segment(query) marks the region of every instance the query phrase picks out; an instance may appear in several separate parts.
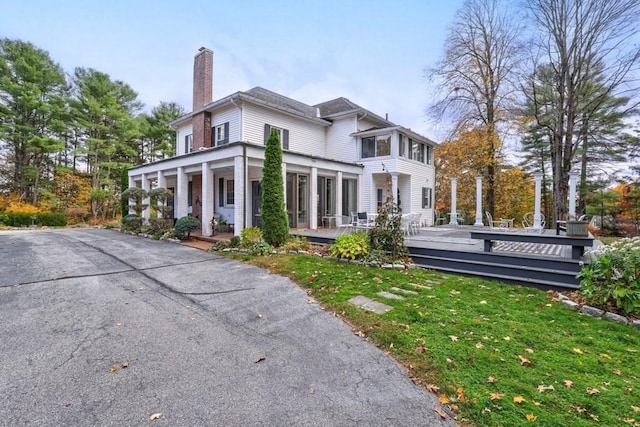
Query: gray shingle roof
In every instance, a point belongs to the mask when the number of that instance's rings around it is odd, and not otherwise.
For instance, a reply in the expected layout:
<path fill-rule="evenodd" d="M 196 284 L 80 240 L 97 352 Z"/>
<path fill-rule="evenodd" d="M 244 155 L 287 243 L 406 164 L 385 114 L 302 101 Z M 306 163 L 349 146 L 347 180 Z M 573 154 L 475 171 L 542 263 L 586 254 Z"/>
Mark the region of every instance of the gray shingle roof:
<path fill-rule="evenodd" d="M 268 90 L 261 87 L 255 87 L 242 93 L 263 101 L 274 106 L 279 107 L 286 110 L 287 109 L 293 110 L 304 116 L 312 119 L 317 118 L 317 112 L 316 108 L 306 104 Z"/>
<path fill-rule="evenodd" d="M 348 98 L 340 97 L 335 99 L 318 104 L 313 107 L 319 108 L 321 117 L 324 117 L 343 112 L 357 110 L 362 109 L 363 108 L 347 99 Z"/>

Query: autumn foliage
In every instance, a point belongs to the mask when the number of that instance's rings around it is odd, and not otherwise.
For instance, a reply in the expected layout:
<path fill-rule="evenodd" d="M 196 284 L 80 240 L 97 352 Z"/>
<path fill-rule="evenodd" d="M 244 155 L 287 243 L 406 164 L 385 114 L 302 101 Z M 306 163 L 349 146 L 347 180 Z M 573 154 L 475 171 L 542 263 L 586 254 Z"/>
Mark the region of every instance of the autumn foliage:
<path fill-rule="evenodd" d="M 526 212 L 534 211 L 534 181 L 522 168 L 505 165 L 500 158 L 495 159 L 490 156 L 490 152 L 485 133 L 480 130 L 474 130 L 464 133 L 456 139 L 445 142 L 435 149 L 436 165 L 436 208 L 442 212 L 449 211 L 451 207 L 451 178 L 457 178 L 457 189 L 456 194 L 457 212 L 465 211 L 468 216 L 473 216 L 476 208 L 476 177 L 485 177 L 489 164 L 495 165 L 496 176 L 494 188 L 495 200 L 495 210 L 492 215 L 497 218 L 515 218 L 517 223 Z M 483 178 L 483 213 L 486 208 L 486 200 L 488 191 L 487 182 Z"/>

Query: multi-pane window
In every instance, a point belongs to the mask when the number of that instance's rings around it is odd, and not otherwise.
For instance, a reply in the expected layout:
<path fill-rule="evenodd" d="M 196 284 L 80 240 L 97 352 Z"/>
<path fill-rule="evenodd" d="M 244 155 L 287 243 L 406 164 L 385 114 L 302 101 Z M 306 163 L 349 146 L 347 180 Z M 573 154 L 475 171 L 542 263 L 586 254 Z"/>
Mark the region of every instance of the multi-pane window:
<path fill-rule="evenodd" d="M 429 145 L 426 145 L 426 149 L 425 162 L 427 164 L 432 164 L 433 156 L 433 147 Z"/>
<path fill-rule="evenodd" d="M 361 158 L 365 158 L 385 156 L 389 156 L 391 153 L 391 139 L 390 135 L 385 135 L 381 136 L 363 137 L 362 142 Z"/>
<path fill-rule="evenodd" d="M 429 209 L 432 207 L 433 197 L 433 192 L 432 188 L 426 187 L 422 187 L 422 208 L 425 209 Z"/>
<path fill-rule="evenodd" d="M 184 154 L 189 153 L 193 151 L 193 138 L 192 134 L 188 134 L 190 135 L 186 135 L 184 141 Z"/>
<path fill-rule="evenodd" d="M 213 140 L 213 146 L 219 146 L 224 145 L 229 143 L 229 122 L 228 122 L 218 125 L 213 128 L 212 136 Z"/>
<path fill-rule="evenodd" d="M 234 180 L 226 180 L 226 205 L 234 205 Z"/>
<path fill-rule="evenodd" d="M 269 137 L 272 129 L 275 129 L 278 134 L 279 139 L 282 147 L 282 149 L 289 150 L 289 130 L 287 129 L 277 127 L 269 125 L 270 124 L 265 124 L 264 135 L 264 141 L 265 146 Z"/>
<path fill-rule="evenodd" d="M 406 157 L 406 138 L 404 135 L 400 134 L 398 134 L 399 140 L 399 144 L 398 148 L 399 148 L 398 152 L 400 157 Z"/>

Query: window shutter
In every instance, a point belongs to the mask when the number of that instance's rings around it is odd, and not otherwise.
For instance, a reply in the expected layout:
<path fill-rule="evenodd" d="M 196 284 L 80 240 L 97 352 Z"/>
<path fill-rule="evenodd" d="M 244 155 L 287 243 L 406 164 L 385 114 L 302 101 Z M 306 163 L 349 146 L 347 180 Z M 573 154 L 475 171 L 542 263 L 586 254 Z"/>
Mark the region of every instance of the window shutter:
<path fill-rule="evenodd" d="M 289 132 L 287 129 L 283 129 L 282 133 L 283 137 L 282 146 L 283 149 L 288 150 L 289 148 Z"/>
<path fill-rule="evenodd" d="M 211 129 L 211 138 L 210 145 L 211 147 L 215 147 L 216 145 L 216 130 L 214 125 Z"/>
<path fill-rule="evenodd" d="M 219 206 L 222 207 L 224 206 L 225 191 L 224 182 L 224 178 L 219 178 L 219 188 L 218 192 L 219 200 Z"/>
<path fill-rule="evenodd" d="M 268 124 L 265 124 L 264 131 L 264 144 L 266 145 L 268 139 L 270 134 L 271 128 L 272 127 Z"/>
<path fill-rule="evenodd" d="M 427 208 L 427 189 L 426 187 L 422 187 L 422 209 Z"/>
<path fill-rule="evenodd" d="M 184 154 L 187 154 L 189 152 L 188 141 L 188 136 L 185 136 L 184 141 Z"/>
<path fill-rule="evenodd" d="M 224 125 L 224 131 L 225 137 L 223 141 L 224 144 L 228 144 L 229 142 L 229 122 L 225 122 Z"/>

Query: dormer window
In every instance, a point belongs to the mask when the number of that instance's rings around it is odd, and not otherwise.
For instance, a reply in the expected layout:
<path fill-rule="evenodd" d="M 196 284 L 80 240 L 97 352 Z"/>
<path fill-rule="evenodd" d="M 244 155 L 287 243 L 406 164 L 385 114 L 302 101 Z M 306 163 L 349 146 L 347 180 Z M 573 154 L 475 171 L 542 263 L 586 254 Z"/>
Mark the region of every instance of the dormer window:
<path fill-rule="evenodd" d="M 361 158 L 369 158 L 374 157 L 389 156 L 391 153 L 391 136 L 387 134 L 378 136 L 364 137 L 362 139 L 362 143 Z"/>

